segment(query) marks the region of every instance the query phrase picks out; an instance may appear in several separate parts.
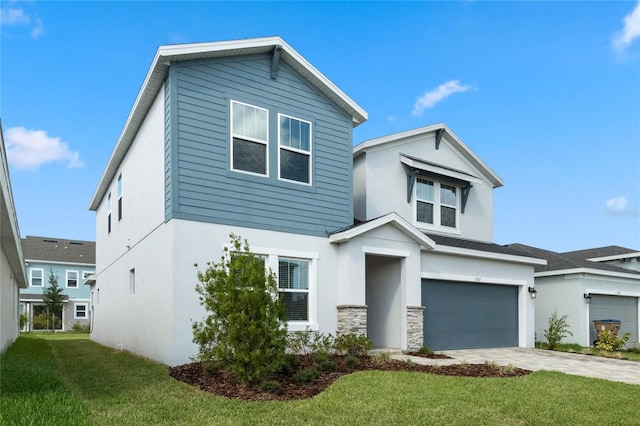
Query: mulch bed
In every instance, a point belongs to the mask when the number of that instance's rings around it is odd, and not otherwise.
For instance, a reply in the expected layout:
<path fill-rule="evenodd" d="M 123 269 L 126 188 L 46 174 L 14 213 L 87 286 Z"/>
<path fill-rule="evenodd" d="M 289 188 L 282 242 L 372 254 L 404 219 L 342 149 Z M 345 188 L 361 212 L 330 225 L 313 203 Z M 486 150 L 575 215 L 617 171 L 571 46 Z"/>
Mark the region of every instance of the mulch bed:
<path fill-rule="evenodd" d="M 261 390 L 259 384 L 247 384 L 237 381 L 233 374 L 225 371 L 221 371 L 211 375 L 206 372 L 202 363 L 198 362 L 169 368 L 169 373 L 171 377 L 191 385 L 203 391 L 230 398 L 250 401 L 287 400 L 293 400 L 310 398 L 322 392 L 341 376 L 359 371 L 377 370 L 384 371 L 409 371 L 451 376 L 482 377 L 515 377 L 530 374 L 531 371 L 518 368 L 502 368 L 489 364 L 459 364 L 444 366 L 429 366 L 394 360 L 382 362 L 375 362 L 373 358 L 368 356 L 358 357 L 359 365 L 354 368 L 347 367 L 344 355 L 332 355 L 331 360 L 335 362 L 337 367 L 335 372 L 320 372 L 320 377 L 307 385 L 302 385 L 295 382 L 292 375 L 277 375 L 269 379 L 280 382 L 280 390 L 276 393 L 269 393 Z M 314 365 L 313 358 L 307 354 L 299 357 L 295 372 Z"/>
<path fill-rule="evenodd" d="M 435 353 L 431 353 L 427 354 L 415 351 L 410 351 L 406 352 L 402 352 L 407 355 L 420 357 L 432 359 L 452 359 L 452 358 L 444 354 Z"/>

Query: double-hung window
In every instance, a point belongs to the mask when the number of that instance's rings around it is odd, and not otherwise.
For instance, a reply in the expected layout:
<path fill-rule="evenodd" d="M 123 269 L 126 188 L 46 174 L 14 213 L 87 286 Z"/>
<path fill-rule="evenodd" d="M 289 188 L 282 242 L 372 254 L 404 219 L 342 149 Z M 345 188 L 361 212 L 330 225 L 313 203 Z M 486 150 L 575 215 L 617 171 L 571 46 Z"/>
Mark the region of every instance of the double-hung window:
<path fill-rule="evenodd" d="M 73 288 L 77 288 L 78 286 L 78 278 L 79 274 L 78 271 L 74 271 L 68 270 L 66 272 L 66 287 Z"/>
<path fill-rule="evenodd" d="M 268 174 L 268 136 L 269 132 L 268 125 L 268 110 L 235 101 L 231 101 L 231 119 L 232 123 L 231 138 L 231 166 L 232 170 L 267 176 Z"/>
<path fill-rule="evenodd" d="M 74 319 L 87 319 L 88 317 L 88 305 L 85 303 L 78 303 L 74 305 Z"/>
<path fill-rule="evenodd" d="M 123 188 L 122 179 L 122 175 L 121 173 L 118 177 L 117 184 L 118 206 L 118 218 L 119 222 L 122 218 L 123 212 Z"/>
<path fill-rule="evenodd" d="M 30 286 L 33 287 L 42 287 L 43 285 L 44 271 L 43 269 L 31 269 L 30 272 Z"/>
<path fill-rule="evenodd" d="M 286 258 L 281 257 L 278 261 L 278 278 L 279 296 L 284 303 L 288 321 L 309 321 L 309 276 L 310 264 L 309 260 Z"/>
<path fill-rule="evenodd" d="M 307 184 L 311 184 L 311 123 L 281 114 L 278 115 L 279 126 L 278 130 L 279 148 L 279 179 L 297 182 Z"/>
<path fill-rule="evenodd" d="M 426 224 L 440 227 L 456 229 L 458 220 L 458 188 L 445 184 L 418 177 L 416 181 L 416 219 L 419 224 Z"/>

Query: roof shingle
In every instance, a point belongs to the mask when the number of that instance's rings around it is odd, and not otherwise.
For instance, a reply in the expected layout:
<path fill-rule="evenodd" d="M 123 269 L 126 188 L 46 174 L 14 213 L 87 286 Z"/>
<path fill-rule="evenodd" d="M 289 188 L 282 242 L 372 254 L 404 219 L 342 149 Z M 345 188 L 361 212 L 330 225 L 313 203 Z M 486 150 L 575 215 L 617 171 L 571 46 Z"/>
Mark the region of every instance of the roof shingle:
<path fill-rule="evenodd" d="M 32 236 L 28 236 L 25 238 L 21 239 L 23 252 L 25 260 L 48 262 L 47 261 L 95 265 L 95 242 L 78 240 L 71 240 L 59 238 L 55 238 Z"/>

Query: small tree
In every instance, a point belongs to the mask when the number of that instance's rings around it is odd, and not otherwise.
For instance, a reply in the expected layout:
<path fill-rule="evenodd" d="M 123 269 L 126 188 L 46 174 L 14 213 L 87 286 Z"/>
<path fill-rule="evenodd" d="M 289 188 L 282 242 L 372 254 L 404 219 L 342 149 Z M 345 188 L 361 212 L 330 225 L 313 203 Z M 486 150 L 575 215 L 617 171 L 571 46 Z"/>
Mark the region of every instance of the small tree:
<path fill-rule="evenodd" d="M 52 331 L 55 330 L 56 319 L 56 315 L 61 315 L 65 298 L 62 288 L 58 286 L 58 275 L 54 273 L 53 269 L 50 268 L 48 280 L 49 284 L 50 285 L 43 290 L 43 301 L 47 314 L 47 327 L 49 330 L 49 324 Z M 52 321 L 49 323 L 49 319 Z"/>
<path fill-rule="evenodd" d="M 204 361 L 214 361 L 228 367 L 242 381 L 262 381 L 267 375 L 281 368 L 287 342 L 287 332 L 284 305 L 277 295 L 278 288 L 275 276 L 271 271 L 266 272 L 264 259 L 251 253 L 247 241 L 230 234 L 232 250 L 226 249 L 219 263 L 207 263 L 207 269 L 203 272 L 198 270 L 198 283 L 196 288 L 201 304 L 208 311 L 208 315 L 203 322 L 193 322 L 193 341 L 199 345 L 199 360 Z"/>
<path fill-rule="evenodd" d="M 569 327 L 567 321 L 568 316 L 566 315 L 559 318 L 556 310 L 554 312 L 549 319 L 548 324 L 548 328 L 544 331 L 544 335 L 547 340 L 547 345 L 549 349 L 554 350 L 565 336 L 573 334 L 569 331 Z"/>

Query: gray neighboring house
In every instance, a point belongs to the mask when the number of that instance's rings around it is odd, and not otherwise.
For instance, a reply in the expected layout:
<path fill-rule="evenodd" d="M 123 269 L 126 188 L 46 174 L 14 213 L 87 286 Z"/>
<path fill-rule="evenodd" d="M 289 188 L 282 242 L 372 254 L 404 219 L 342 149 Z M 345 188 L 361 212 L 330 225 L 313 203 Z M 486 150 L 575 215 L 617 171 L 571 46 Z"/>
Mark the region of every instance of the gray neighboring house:
<path fill-rule="evenodd" d="M 18 303 L 19 289 L 26 286 L 26 277 L 20 241 L 20 235 L 15 207 L 12 192 L 1 122 L 0 124 L 0 140 L 1 144 L 0 153 L 0 353 L 4 352 L 13 342 L 19 334 L 19 320 Z"/>
<path fill-rule="evenodd" d="M 60 323 L 56 322 L 56 330 L 67 331 L 72 330 L 75 323 L 81 326 L 89 326 L 91 317 L 90 296 L 89 286 L 84 285 L 88 277 L 95 273 L 95 259 L 96 247 L 95 242 L 57 238 L 32 236 L 28 236 L 21 241 L 26 265 L 28 286 L 20 291 L 20 313 L 26 316 L 27 320 L 23 326 L 23 331 L 36 330 L 46 328 L 40 316 L 44 312 L 43 297 L 43 292 L 49 285 L 49 277 L 52 271 L 58 279 L 58 284 L 62 289 L 66 299 L 60 318 Z"/>
<path fill-rule="evenodd" d="M 520 251 L 524 254 L 547 259 L 547 265 L 537 265 L 534 272 L 536 288 L 538 292 L 535 311 L 535 326 L 537 339 L 543 339 L 543 332 L 547 327 L 549 318 L 556 310 L 559 316 L 566 315 L 572 336 L 565 338 L 565 342 L 575 342 L 583 346 L 591 346 L 598 336 L 593 320 L 614 319 L 621 321 L 620 337 L 627 332 L 632 333 L 627 347 L 639 347 L 640 313 L 640 251 L 616 246 L 611 246 L 561 253 L 554 252 L 520 244 L 512 244 L 507 247 Z"/>

